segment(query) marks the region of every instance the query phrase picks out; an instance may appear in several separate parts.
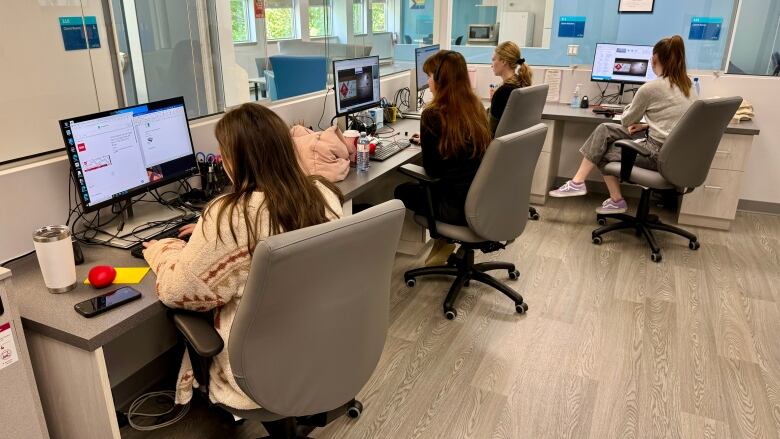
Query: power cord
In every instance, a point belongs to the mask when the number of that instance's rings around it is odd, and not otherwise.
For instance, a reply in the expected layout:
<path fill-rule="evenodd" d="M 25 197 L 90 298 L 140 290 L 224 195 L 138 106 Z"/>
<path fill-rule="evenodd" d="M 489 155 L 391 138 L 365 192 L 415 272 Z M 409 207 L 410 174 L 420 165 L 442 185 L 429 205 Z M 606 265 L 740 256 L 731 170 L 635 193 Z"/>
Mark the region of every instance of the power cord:
<path fill-rule="evenodd" d="M 328 95 L 329 95 L 331 91 L 335 91 L 335 88 L 329 88 L 327 90 L 323 100 L 323 104 L 322 113 L 317 125 L 320 130 L 324 130 L 321 126 L 322 119 L 323 119 L 327 102 Z M 333 120 L 335 120 L 335 116 L 331 121 L 330 127 L 331 126 L 333 125 Z"/>
<path fill-rule="evenodd" d="M 185 417 L 190 408 L 190 403 L 183 405 L 180 411 L 174 417 L 169 420 L 159 424 L 147 425 L 139 425 L 134 421 L 134 417 L 157 418 L 171 414 L 176 409 L 175 396 L 175 391 L 159 391 L 148 393 L 137 398 L 130 406 L 127 413 L 128 423 L 134 429 L 140 431 L 151 431 L 167 427 L 176 423 Z M 141 407 L 148 401 L 153 398 L 161 398 L 170 399 L 171 405 L 170 409 L 157 413 L 144 413 L 140 411 Z"/>

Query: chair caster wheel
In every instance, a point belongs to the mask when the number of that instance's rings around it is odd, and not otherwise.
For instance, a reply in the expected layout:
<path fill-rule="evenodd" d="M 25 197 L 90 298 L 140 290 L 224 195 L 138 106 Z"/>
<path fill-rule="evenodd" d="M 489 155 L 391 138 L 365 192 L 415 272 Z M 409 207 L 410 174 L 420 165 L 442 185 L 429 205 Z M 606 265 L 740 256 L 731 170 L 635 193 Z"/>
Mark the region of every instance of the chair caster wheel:
<path fill-rule="evenodd" d="M 357 401 L 354 401 L 348 408 L 346 413 L 349 418 L 356 419 L 360 416 L 363 410 L 363 406 L 361 402 Z"/>
<path fill-rule="evenodd" d="M 593 239 L 592 240 L 593 244 L 597 245 L 601 245 L 603 241 L 601 236 L 595 236 L 591 238 Z"/>
<path fill-rule="evenodd" d="M 530 215 L 530 219 L 536 221 L 538 221 L 540 219 L 540 215 L 538 213 L 534 213 Z"/>
<path fill-rule="evenodd" d="M 662 258 L 661 254 L 659 253 L 651 253 L 651 260 L 656 263 L 657 263 L 661 262 Z"/>
<path fill-rule="evenodd" d="M 516 270 L 510 270 L 508 273 L 510 280 L 515 280 L 519 279 L 520 275 L 520 273 L 519 271 L 515 269 Z"/>
<path fill-rule="evenodd" d="M 697 241 L 693 241 L 693 240 L 689 242 L 689 249 L 694 250 L 694 251 L 699 249 L 700 247 L 700 243 Z"/>
<path fill-rule="evenodd" d="M 412 278 L 413 279 L 407 279 L 406 282 L 407 287 L 411 288 L 415 287 L 416 284 L 416 280 Z"/>
<path fill-rule="evenodd" d="M 448 320 L 454 320 L 457 316 L 457 311 L 454 309 L 450 309 L 445 311 L 445 318 Z"/>
<path fill-rule="evenodd" d="M 528 309 L 528 305 L 524 302 L 516 305 L 515 308 L 517 313 L 520 314 L 524 314 L 526 313 Z"/>
<path fill-rule="evenodd" d="M 607 224 L 607 220 L 604 218 L 598 218 L 597 221 L 598 225 L 603 226 Z"/>

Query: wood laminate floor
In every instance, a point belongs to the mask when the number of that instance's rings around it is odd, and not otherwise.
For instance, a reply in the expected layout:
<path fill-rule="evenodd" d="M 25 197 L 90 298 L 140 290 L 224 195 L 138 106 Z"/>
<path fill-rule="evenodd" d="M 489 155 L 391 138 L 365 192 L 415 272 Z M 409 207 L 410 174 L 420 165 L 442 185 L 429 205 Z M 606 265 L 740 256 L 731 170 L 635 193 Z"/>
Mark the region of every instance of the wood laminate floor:
<path fill-rule="evenodd" d="M 689 228 L 700 236 L 701 250 L 691 251 L 682 237 L 656 233 L 664 254 L 661 264 L 651 263 L 647 246 L 630 232 L 608 234 L 601 246 L 592 245 L 589 234 L 596 226 L 592 209 L 602 200 L 590 197 L 552 201 L 540 209 L 542 220 L 529 223 L 523 236 L 507 249 L 478 258 L 513 261 L 522 274 L 519 281 L 509 281 L 501 271 L 494 274 L 523 294 L 530 308 L 526 315 L 515 314 L 511 301 L 480 283 L 472 283 L 456 305 L 460 315 L 453 322 L 444 319 L 440 305 L 449 286 L 447 279 L 420 279 L 415 289 L 404 286 L 402 272 L 420 265 L 423 258 L 397 257 L 391 293 L 391 325 L 381 362 L 359 396 L 366 409 L 359 420 L 340 419 L 311 435 L 321 438 L 780 438 L 780 216 L 739 213 L 731 232 Z M 239 427 L 226 426 L 201 404 L 197 404 L 187 418 L 175 426 L 148 434 L 123 428 L 123 438 L 250 438 L 264 435 L 263 428 L 248 422 Z"/>

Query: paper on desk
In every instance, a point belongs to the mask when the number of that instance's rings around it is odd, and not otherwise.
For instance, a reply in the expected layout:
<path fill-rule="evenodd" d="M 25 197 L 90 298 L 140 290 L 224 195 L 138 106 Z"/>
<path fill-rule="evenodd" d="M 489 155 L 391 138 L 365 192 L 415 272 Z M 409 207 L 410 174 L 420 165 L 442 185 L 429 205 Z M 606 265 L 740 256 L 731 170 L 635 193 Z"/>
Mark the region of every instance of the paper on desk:
<path fill-rule="evenodd" d="M 127 267 L 123 268 L 115 268 L 117 273 L 116 277 L 113 282 L 115 284 L 137 284 L 141 282 L 150 269 L 150 267 Z M 89 279 L 88 278 L 84 280 L 84 284 L 90 285 Z"/>
<path fill-rule="evenodd" d="M 549 69 L 545 71 L 544 83 L 549 86 L 546 102 L 558 102 L 560 98 L 560 88 L 561 82 L 562 70 L 558 69 Z"/>

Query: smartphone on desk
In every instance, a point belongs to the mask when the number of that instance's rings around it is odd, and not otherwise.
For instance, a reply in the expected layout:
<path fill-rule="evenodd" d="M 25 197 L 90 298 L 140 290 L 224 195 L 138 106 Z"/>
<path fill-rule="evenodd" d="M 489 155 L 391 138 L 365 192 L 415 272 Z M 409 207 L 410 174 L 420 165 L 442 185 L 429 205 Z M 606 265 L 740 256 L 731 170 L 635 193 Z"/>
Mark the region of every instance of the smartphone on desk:
<path fill-rule="evenodd" d="M 131 287 L 122 287 L 112 291 L 78 303 L 73 307 L 77 312 L 87 318 L 92 317 L 131 301 L 138 299 L 142 296 L 140 292 Z"/>

